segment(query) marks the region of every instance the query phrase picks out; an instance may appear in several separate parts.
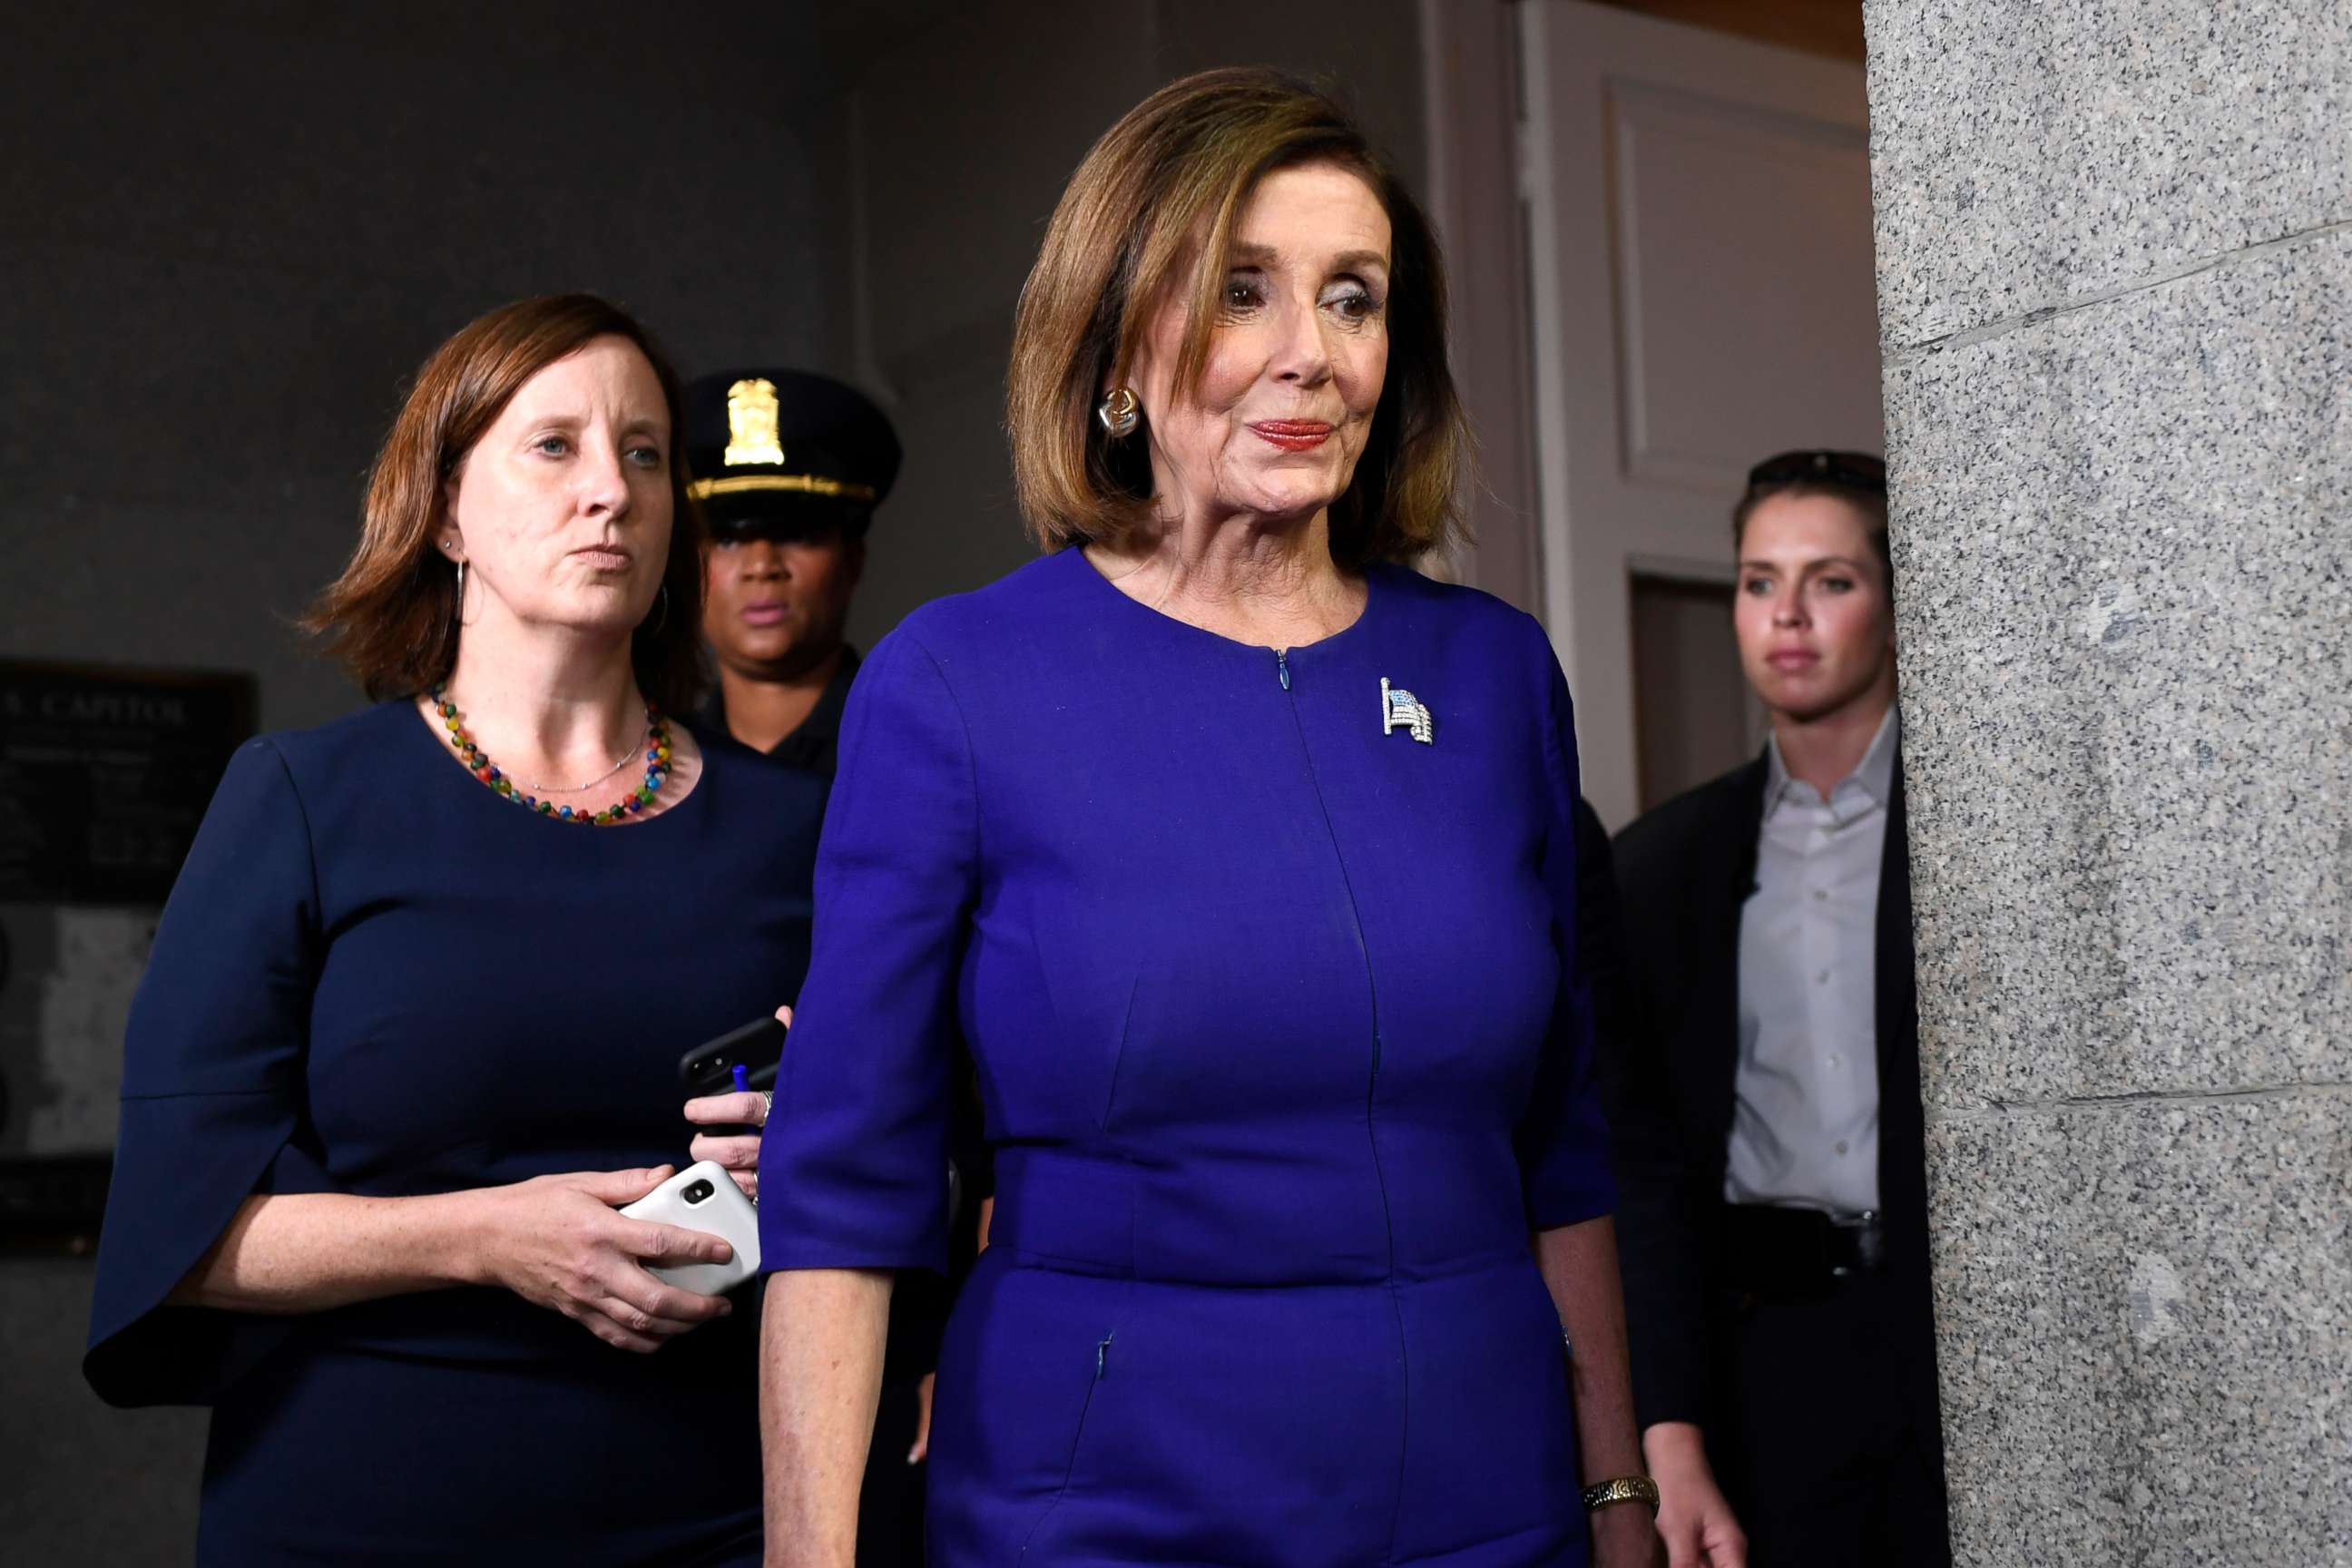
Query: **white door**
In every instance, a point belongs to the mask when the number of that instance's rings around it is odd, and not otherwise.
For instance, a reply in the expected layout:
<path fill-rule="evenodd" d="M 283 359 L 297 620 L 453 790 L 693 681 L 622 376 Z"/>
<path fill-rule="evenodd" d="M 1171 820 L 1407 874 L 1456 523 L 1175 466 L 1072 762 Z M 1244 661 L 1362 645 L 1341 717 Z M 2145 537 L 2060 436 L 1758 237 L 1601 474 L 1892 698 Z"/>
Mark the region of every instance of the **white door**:
<path fill-rule="evenodd" d="M 1569 0 L 1519 0 L 1520 44 L 1526 85 L 1520 176 L 1528 208 L 1544 615 L 1575 696 L 1585 792 L 1612 829 L 1637 814 L 1636 703 L 1632 600 L 1634 575 L 1724 583 L 1733 573 L 1728 514 L 1755 460 L 1795 447 L 1883 450 L 1864 82 L 1861 68 Z"/>

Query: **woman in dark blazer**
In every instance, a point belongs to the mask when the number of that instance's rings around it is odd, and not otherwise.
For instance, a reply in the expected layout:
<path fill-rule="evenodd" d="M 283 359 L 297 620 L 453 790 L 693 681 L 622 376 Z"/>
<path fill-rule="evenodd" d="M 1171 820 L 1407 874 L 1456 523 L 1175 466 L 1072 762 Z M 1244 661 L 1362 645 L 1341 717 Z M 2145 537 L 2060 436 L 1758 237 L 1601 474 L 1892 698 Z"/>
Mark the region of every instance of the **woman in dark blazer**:
<path fill-rule="evenodd" d="M 205 1563 L 544 1562 L 611 1564 L 751 1563 L 761 1550 L 752 1312 L 661 1280 L 650 1268 L 727 1258 L 718 1237 L 620 1215 L 690 1152 L 675 1074 L 680 1053 L 789 996 L 805 961 L 813 850 L 792 823 L 823 810 L 823 783 L 669 718 L 691 706 L 699 658 L 699 542 L 677 455 L 677 385 L 635 322 L 601 300 L 577 296 L 521 301 L 467 326 L 425 363 L 377 462 L 362 543 L 318 617 L 380 703 L 332 724 L 257 739 L 235 757 L 169 901 L 128 1028 L 120 1149 L 100 1248 L 86 1375 L 110 1403 L 211 1405 L 197 1560 Z M 758 1121 L 760 1095 L 689 1101 L 690 1119 Z M 734 1137 L 699 1147 L 748 1166 L 757 1142 Z"/>
<path fill-rule="evenodd" d="M 1490 597 L 1419 577 L 1406 563 L 1450 541 L 1464 436 L 1444 360 L 1442 273 L 1428 227 L 1387 168 L 1328 100 L 1272 73 L 1228 70 L 1175 83 L 1129 114 L 1088 154 L 1055 213 L 1019 311 L 1009 416 L 1024 510 L 1051 554 L 985 590 L 920 609 L 874 651 L 853 693 L 820 863 L 817 948 L 761 1157 L 771 1563 L 846 1565 L 891 1270 L 942 1261 L 950 1051 L 962 1039 L 978 1063 L 999 1182 L 991 1242 L 948 1328 L 937 1399 L 929 1525 L 935 1563 L 1507 1564 L 1644 1563 L 1653 1542 L 1630 1414 L 1605 1152 L 1574 965 L 1576 763 L 1568 692 L 1540 626 Z"/>
<path fill-rule="evenodd" d="M 1641 1329 L 1633 1347 L 1645 1448 L 1667 1500 L 1663 1524 L 1680 1561 L 1805 1568 L 1933 1567 L 1948 1562 L 1932 1302 L 1885 468 L 1869 455 L 1806 450 L 1759 463 L 1733 515 L 1740 577 L 1734 626 L 1745 671 L 1772 723 L 1767 753 L 1653 810 L 1623 831 L 1615 847 L 1626 921 L 1603 1070 L 1615 1125 L 1633 1131 L 1617 1165 L 1629 1213 L 1625 1285 Z M 1742 1555 L 1726 1501 L 1748 1533 Z"/>

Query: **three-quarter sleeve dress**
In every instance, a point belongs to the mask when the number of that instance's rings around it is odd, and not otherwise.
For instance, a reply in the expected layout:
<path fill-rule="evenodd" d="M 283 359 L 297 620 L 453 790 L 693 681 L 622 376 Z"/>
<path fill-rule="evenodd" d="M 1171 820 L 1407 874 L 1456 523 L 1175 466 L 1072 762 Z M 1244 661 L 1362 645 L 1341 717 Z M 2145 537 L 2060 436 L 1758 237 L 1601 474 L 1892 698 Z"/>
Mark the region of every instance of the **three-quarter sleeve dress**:
<path fill-rule="evenodd" d="M 1586 1542 L 1561 1330 L 1529 1250 L 1529 1232 L 1605 1215 L 1613 1201 L 1574 966 L 1574 748 L 1567 692 L 1540 627 L 1487 595 L 1375 567 L 1360 618 L 1331 638 L 1282 653 L 1219 637 L 1128 599 L 1074 549 L 916 613 L 870 656 L 852 697 L 818 871 L 814 952 L 761 1155 L 763 1268 L 938 1268 L 944 1245 L 948 1059 L 960 1040 L 977 1062 L 998 1185 L 991 1243 L 954 1312 L 942 1351 L 931 1454 L 930 1548 L 940 1564 L 1506 1565 L 1582 1563 Z"/>
<path fill-rule="evenodd" d="M 607 1346 L 573 1321 L 499 1288 L 446 1289 L 299 1315 L 268 1316 L 171 1304 L 167 1298 L 251 1194 L 324 1193 L 394 1197 L 504 1184 L 544 1174 L 688 1163 L 680 1054 L 793 998 L 806 962 L 814 821 L 824 809 L 824 782 L 711 738 L 697 787 L 664 814 L 615 828 L 545 821 L 484 789 L 409 704 L 393 702 L 317 729 L 250 742 L 233 760 L 170 899 L 130 1021 L 116 1170 L 100 1244 L 86 1376 L 110 1403 L 211 1405 L 197 1557 L 205 1563 L 541 1562 L 618 1564 L 751 1561 L 761 1541 L 754 1291 L 740 1292 L 736 1312 L 642 1356 Z"/>

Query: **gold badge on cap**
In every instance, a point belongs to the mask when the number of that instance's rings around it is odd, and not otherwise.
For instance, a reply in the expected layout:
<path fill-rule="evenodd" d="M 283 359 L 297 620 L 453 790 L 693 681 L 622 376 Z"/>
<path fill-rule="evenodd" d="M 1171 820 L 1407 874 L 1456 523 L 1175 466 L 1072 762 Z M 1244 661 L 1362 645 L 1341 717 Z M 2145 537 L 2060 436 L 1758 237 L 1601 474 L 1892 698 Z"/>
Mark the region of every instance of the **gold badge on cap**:
<path fill-rule="evenodd" d="M 764 378 L 749 378 L 733 383 L 727 390 L 730 439 L 724 452 L 724 463 L 730 467 L 751 464 L 781 464 L 785 460 L 778 435 L 779 400 L 774 384 Z"/>

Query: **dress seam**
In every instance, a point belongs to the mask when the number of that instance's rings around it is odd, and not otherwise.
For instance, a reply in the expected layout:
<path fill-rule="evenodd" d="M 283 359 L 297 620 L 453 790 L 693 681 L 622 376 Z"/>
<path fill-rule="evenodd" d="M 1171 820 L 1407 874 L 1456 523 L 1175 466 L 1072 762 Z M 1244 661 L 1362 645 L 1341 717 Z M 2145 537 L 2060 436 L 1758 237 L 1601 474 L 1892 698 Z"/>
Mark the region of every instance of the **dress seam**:
<path fill-rule="evenodd" d="M 320 955 L 317 950 L 318 939 L 326 928 L 324 903 L 319 876 L 319 858 L 315 833 L 291 764 L 274 738 L 262 737 L 259 743 L 267 745 L 291 796 L 303 836 L 310 882 L 310 913 L 305 931 L 306 957 L 313 973 L 311 978 L 315 989 Z M 307 1060 L 309 1040 L 305 1029 L 304 1056 Z"/>
<path fill-rule="evenodd" d="M 310 904 L 303 933 L 307 988 L 314 1003 L 323 961 L 324 934 L 328 926 L 319 873 L 319 857 L 315 833 L 291 763 L 274 737 L 261 737 L 260 743 L 267 745 L 291 797 L 303 838 L 310 882 Z M 278 1146 L 284 1148 L 309 1121 L 310 1111 L 309 1074 L 311 1040 L 309 1013 L 307 1009 L 300 1031 L 299 1064 L 294 1074 L 299 1094 L 295 1127 Z"/>
<path fill-rule="evenodd" d="M 1107 1356 L 1117 1333 L 1115 1323 L 1096 1344 L 1097 1355 L 1095 1375 L 1089 1382 L 1075 1425 L 1063 1478 L 1045 1507 L 1022 1538 L 1015 1563 L 1025 1563 L 1028 1552 L 1066 1499 L 1075 1478 L 1076 1463 L 1094 1399 L 1108 1373 Z"/>
<path fill-rule="evenodd" d="M 982 859 L 982 804 L 980 800 L 976 747 L 971 723 L 946 668 L 935 653 L 917 637 L 901 629 L 900 633 L 916 650 L 920 652 L 932 668 L 956 716 L 962 734 L 972 804 L 971 874 L 975 899 L 977 894 Z"/>
<path fill-rule="evenodd" d="M 1378 986 L 1357 895 L 1320 783 L 1296 691 L 1285 691 L 1306 766 L 1308 783 L 1332 848 L 1363 963 L 1372 1020 L 1373 1061 L 1366 1092 L 1365 1126 L 1377 1190 L 1380 1194 L 1388 1258 L 1382 1284 L 1395 1324 L 1401 1372 L 1398 1467 L 1391 1489 L 1391 1518 L 1383 1563 L 1394 1562 L 1410 1451 L 1411 1384 L 1410 1356 L 1397 1281 L 1393 1220 L 1381 1154 L 1374 1112 L 1381 1045 Z"/>
<path fill-rule="evenodd" d="M 318 857 L 315 837 L 299 784 L 282 750 L 273 739 L 264 738 L 293 799 L 303 834 L 310 876 L 313 921 L 323 926 L 323 903 L 318 878 Z"/>

